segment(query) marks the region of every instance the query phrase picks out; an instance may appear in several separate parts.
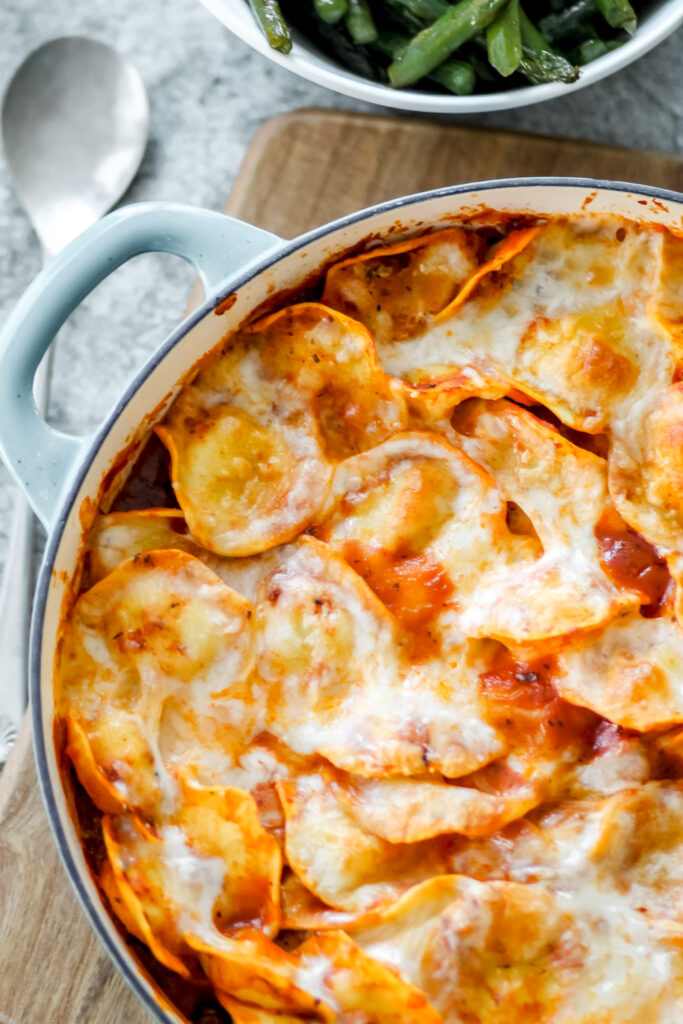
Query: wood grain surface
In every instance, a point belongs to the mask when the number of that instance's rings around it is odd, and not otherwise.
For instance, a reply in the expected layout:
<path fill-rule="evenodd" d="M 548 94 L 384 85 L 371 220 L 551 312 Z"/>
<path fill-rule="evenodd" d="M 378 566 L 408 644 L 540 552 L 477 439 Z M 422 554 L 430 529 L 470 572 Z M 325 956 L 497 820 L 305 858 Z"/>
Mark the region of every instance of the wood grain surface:
<path fill-rule="evenodd" d="M 677 158 L 586 143 L 410 120 L 306 109 L 283 115 L 265 124 L 256 135 L 236 179 L 225 211 L 287 238 L 368 205 L 416 191 L 463 182 L 513 176 L 570 175 L 644 183 L 683 191 L 683 162 Z M 0 1024 L 149 1024 L 150 1018 L 114 970 L 86 922 L 59 863 L 41 801 L 33 761 L 27 720 L 0 781 Z M 191 304 L 202 294 L 194 291 Z"/>

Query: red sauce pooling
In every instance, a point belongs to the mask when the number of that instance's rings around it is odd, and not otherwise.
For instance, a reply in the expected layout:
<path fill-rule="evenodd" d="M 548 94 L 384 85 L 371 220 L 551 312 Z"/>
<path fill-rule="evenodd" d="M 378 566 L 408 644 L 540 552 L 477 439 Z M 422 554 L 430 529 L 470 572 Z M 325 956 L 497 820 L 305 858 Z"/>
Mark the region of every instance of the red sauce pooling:
<path fill-rule="evenodd" d="M 593 712 L 569 704 L 558 695 L 551 682 L 555 662 L 548 656 L 525 662 L 516 661 L 509 650 L 501 645 L 492 659 L 488 670 L 479 675 L 481 692 L 489 707 L 489 717 L 493 725 L 508 736 L 513 745 L 530 745 L 552 751 L 565 748 L 572 744 L 578 744 L 587 750 L 592 749 L 600 719 Z"/>
<path fill-rule="evenodd" d="M 660 614 L 668 596 L 672 581 L 668 568 L 664 560 L 658 556 L 654 547 L 624 521 L 615 509 L 608 508 L 596 525 L 595 532 L 600 551 L 602 568 L 617 586 L 636 591 L 641 595 L 643 602 L 641 613 L 646 617 L 655 617 Z"/>
<path fill-rule="evenodd" d="M 441 565 L 422 554 L 413 553 L 407 550 L 389 551 L 363 544 L 357 541 L 348 541 L 344 547 L 344 557 L 349 564 L 368 584 L 378 597 L 398 620 L 401 626 L 415 637 L 414 656 L 421 657 L 433 653 L 437 642 L 429 632 L 429 626 L 444 607 L 453 592 L 453 584 Z"/>
<path fill-rule="evenodd" d="M 498 653 L 494 659 L 490 670 L 481 674 L 480 679 L 485 696 L 494 701 L 513 705 L 521 711 L 534 711 L 555 700 L 556 694 L 549 680 L 552 664 L 550 659 L 541 659 L 528 663 L 515 661 L 507 649 Z"/>

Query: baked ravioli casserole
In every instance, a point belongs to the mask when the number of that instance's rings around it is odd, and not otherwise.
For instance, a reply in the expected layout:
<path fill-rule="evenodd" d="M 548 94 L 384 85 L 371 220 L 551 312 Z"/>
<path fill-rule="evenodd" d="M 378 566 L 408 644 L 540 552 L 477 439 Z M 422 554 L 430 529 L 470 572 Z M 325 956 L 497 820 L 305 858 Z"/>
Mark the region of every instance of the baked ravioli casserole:
<path fill-rule="evenodd" d="M 88 534 L 79 590 L 64 618 L 57 676 L 58 738 L 86 853 L 107 904 L 138 957 L 188 1019 L 252 1024 L 680 1024 L 683 1019 L 683 236 L 618 218 L 586 217 L 453 226 L 336 261 L 302 300 L 246 324 L 205 359 L 157 429 L 156 478 L 142 455 L 119 495 L 96 519 Z"/>

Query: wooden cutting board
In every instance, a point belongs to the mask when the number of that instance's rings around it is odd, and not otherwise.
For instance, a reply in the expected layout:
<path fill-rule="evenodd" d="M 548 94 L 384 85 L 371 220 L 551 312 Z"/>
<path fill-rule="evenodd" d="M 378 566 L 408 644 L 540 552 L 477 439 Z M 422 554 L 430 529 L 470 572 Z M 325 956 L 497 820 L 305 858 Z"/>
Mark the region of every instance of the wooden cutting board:
<path fill-rule="evenodd" d="M 265 124 L 252 142 L 235 182 L 225 211 L 288 238 L 364 206 L 416 191 L 463 182 L 513 176 L 562 175 L 638 182 L 683 191 L 683 161 L 673 157 L 572 141 L 416 121 L 306 109 L 283 115 Z M 0 782 L 0 1024 L 149 1024 L 150 1018 L 114 970 L 86 922 L 59 863 L 41 801 L 33 761 L 29 728 L 27 721 Z"/>

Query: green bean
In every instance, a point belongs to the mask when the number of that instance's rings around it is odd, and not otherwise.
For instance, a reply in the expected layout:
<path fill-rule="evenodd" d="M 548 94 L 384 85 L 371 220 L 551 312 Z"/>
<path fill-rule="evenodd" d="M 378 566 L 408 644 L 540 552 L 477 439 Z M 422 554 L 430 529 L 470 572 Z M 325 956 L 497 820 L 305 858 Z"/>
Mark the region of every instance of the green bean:
<path fill-rule="evenodd" d="M 476 76 L 472 64 L 468 61 L 449 59 L 430 72 L 427 78 L 436 82 L 457 95 L 468 95 L 473 92 Z M 382 31 L 373 47 L 391 59 L 395 59 L 410 42 L 410 37 L 397 32 Z"/>
<path fill-rule="evenodd" d="M 522 40 L 523 57 L 519 69 L 532 84 L 542 84 L 558 81 L 568 83 L 575 81 L 579 76 L 579 69 L 562 55 L 554 52 L 544 35 L 536 27 L 520 7 L 520 24 Z"/>
<path fill-rule="evenodd" d="M 460 46 L 480 30 L 487 27 L 508 0 L 460 0 L 432 24 L 414 37 L 406 49 L 393 61 L 388 70 L 390 82 L 395 87 L 407 86 L 425 76 L 445 60 Z"/>
<path fill-rule="evenodd" d="M 633 8 L 628 0 L 597 0 L 597 5 L 600 12 L 609 25 L 614 28 L 625 30 L 629 35 L 633 35 L 637 26 L 637 20 Z"/>
<path fill-rule="evenodd" d="M 386 67 L 376 60 L 368 47 L 356 45 L 346 29 L 344 21 L 331 25 L 318 18 L 311 2 L 310 7 L 310 17 L 305 17 L 302 4 L 299 9 L 299 17 L 296 22 L 306 34 L 318 40 L 326 52 L 333 56 L 343 66 L 349 69 L 355 74 L 373 81 L 381 81 L 387 84 Z M 295 0 L 300 5 L 302 0 Z"/>
<path fill-rule="evenodd" d="M 314 7 L 317 15 L 325 22 L 329 24 L 334 24 L 341 20 L 346 14 L 348 10 L 348 5 L 347 0 L 314 0 Z"/>
<path fill-rule="evenodd" d="M 348 32 L 355 43 L 363 45 L 374 42 L 377 38 L 378 33 L 369 7 L 366 0 L 347 0 L 348 6 L 345 22 Z"/>
<path fill-rule="evenodd" d="M 319 42 L 323 50 L 358 75 L 399 88 L 428 78 L 458 95 L 470 94 L 477 86 L 487 93 L 499 86 L 501 75 L 515 83 L 517 71 L 533 84 L 576 81 L 580 68 L 624 43 L 637 22 L 631 0 L 543 0 L 443 0 L 278 0 L 248 0 L 273 46 L 287 53 L 292 43 L 278 3 L 294 26 Z M 522 5 L 528 3 L 533 12 L 542 11 L 546 16 L 532 22 Z"/>
<path fill-rule="evenodd" d="M 436 67 L 427 77 L 457 95 L 468 95 L 473 92 L 476 80 L 474 68 L 470 62 L 451 58 Z"/>
<path fill-rule="evenodd" d="M 281 12 L 278 0 L 249 0 L 250 5 L 261 26 L 271 48 L 275 49 L 283 53 L 290 52 L 292 45 L 291 35 Z"/>
<path fill-rule="evenodd" d="M 579 69 L 568 61 L 565 57 L 547 50 L 537 52 L 523 44 L 523 57 L 520 65 L 520 69 L 530 82 L 535 85 L 555 82 L 572 83 L 579 77 Z"/>
<path fill-rule="evenodd" d="M 520 6 L 520 27 L 522 42 L 524 46 L 536 53 L 541 53 L 545 51 L 551 51 L 551 47 L 546 39 L 529 18 Z"/>
<path fill-rule="evenodd" d="M 595 36 L 581 42 L 570 54 L 572 60 L 579 64 L 586 64 L 611 51 L 624 45 L 625 40 L 613 40 L 605 41 Z"/>
<path fill-rule="evenodd" d="M 401 0 L 401 6 L 405 8 L 408 12 L 421 19 L 427 22 L 432 22 L 436 20 L 444 14 L 447 13 L 451 6 L 448 0 Z"/>
<path fill-rule="evenodd" d="M 539 30 L 549 41 L 553 42 L 581 28 L 583 23 L 598 13 L 598 0 L 578 0 L 558 13 L 551 13 L 539 21 Z"/>
<path fill-rule="evenodd" d="M 578 64 L 584 64 L 589 63 L 608 52 L 608 48 L 606 43 L 598 37 L 593 36 L 583 41 L 572 51 L 572 56 Z"/>
<path fill-rule="evenodd" d="M 519 66 L 522 59 L 522 47 L 520 23 L 519 0 L 508 0 L 507 6 L 501 10 L 494 20 L 487 28 L 487 47 L 489 63 L 502 75 L 506 77 L 513 73 Z"/>

